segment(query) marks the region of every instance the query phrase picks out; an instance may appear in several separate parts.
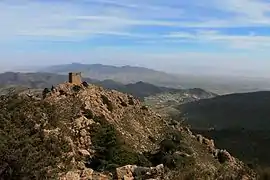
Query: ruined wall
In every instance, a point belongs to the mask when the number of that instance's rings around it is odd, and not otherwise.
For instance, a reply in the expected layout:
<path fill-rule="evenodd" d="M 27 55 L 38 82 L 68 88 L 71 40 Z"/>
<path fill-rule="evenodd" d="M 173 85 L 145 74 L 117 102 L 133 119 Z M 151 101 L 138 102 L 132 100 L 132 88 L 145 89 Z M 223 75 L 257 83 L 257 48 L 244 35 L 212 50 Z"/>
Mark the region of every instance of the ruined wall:
<path fill-rule="evenodd" d="M 79 84 L 78 85 L 82 83 L 81 76 L 81 72 L 77 73 L 71 72 L 69 74 L 69 83 L 75 84 Z"/>

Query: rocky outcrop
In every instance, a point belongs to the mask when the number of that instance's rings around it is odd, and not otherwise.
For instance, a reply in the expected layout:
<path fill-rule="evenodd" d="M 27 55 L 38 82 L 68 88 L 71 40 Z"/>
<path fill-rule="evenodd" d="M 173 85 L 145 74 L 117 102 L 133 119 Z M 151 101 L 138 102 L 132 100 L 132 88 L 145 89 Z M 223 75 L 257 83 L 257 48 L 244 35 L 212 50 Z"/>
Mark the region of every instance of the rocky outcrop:
<path fill-rule="evenodd" d="M 246 171 L 245 166 L 226 151 L 216 149 L 214 142 L 200 135 L 194 135 L 190 130 L 181 123 L 177 122 L 171 122 L 161 116 L 132 96 L 115 91 L 109 91 L 97 86 L 89 85 L 76 85 L 75 89 L 73 84 L 65 83 L 57 86 L 42 100 L 34 100 L 33 106 L 30 110 L 25 119 L 30 121 L 36 113 L 30 113 L 39 108 L 38 104 L 42 102 L 41 106 L 46 110 L 40 112 L 38 117 L 34 122 L 34 130 L 28 131 L 34 134 L 37 130 L 42 137 L 36 142 L 49 141 L 44 147 L 50 149 L 45 152 L 49 152 L 53 147 L 57 152 L 56 160 L 59 156 L 59 160 L 55 164 L 61 180 L 76 180 L 115 179 L 119 180 L 146 179 L 150 180 L 175 179 L 184 179 L 191 176 L 194 179 L 201 179 L 197 177 L 207 176 L 207 179 L 213 180 L 217 177 L 231 177 L 230 175 L 234 173 L 244 172 L 250 178 L 253 174 Z M 49 171 L 57 170 L 46 166 Z"/>
<path fill-rule="evenodd" d="M 162 164 L 155 167 L 142 167 L 134 165 L 127 165 L 116 169 L 116 177 L 114 178 L 113 179 L 112 174 L 107 175 L 100 173 L 98 173 L 91 169 L 87 168 L 80 170 L 70 171 L 65 174 L 61 176 L 60 180 L 110 180 L 114 179 L 119 180 L 133 180 L 137 179 L 148 180 L 163 180 L 165 176 L 164 177 L 165 172 L 163 164 Z"/>
<path fill-rule="evenodd" d="M 216 156 L 218 159 L 220 163 L 226 163 L 224 162 L 234 163 L 236 162 L 234 157 L 232 157 L 228 151 L 224 150 L 218 150 L 217 148 L 216 152 Z"/>
<path fill-rule="evenodd" d="M 82 102 L 82 116 L 75 120 L 76 129 L 82 138 L 81 137 L 81 141 L 88 141 L 86 138 L 89 136 L 85 133 L 83 129 L 87 128 L 91 124 L 95 123 L 93 119 L 86 118 L 85 111 L 91 111 L 92 116 L 102 117 L 114 125 L 117 129 L 125 138 L 127 143 L 138 151 L 142 152 L 150 150 L 156 148 L 155 144 L 148 138 L 149 136 L 156 137 L 158 140 L 164 133 L 164 120 L 153 111 L 142 105 L 139 100 L 130 95 L 121 93 L 117 91 L 111 90 L 113 91 L 106 90 L 101 87 L 90 85 L 87 87 L 81 86 L 81 90 L 78 92 L 74 92 L 72 84 L 68 83 L 64 84 L 61 84 L 55 87 L 55 93 L 52 93 L 46 97 L 46 101 L 52 102 L 59 101 L 63 99 L 75 96 Z M 59 95 L 63 91 L 65 95 Z M 142 142 L 141 139 L 145 139 Z M 131 128 L 133 132 L 130 131 Z"/>
<path fill-rule="evenodd" d="M 141 167 L 134 165 L 129 165 L 122 167 L 116 169 L 117 179 L 118 180 L 132 180 L 136 179 L 155 180 L 160 180 L 164 179 L 164 172 L 165 172 L 163 164 L 162 164 L 155 167 L 149 167 L 151 168 L 145 167 Z"/>
<path fill-rule="evenodd" d="M 60 180 L 111 180 L 113 179 L 112 175 L 107 175 L 100 173 L 94 172 L 94 170 L 90 169 L 86 169 L 82 170 L 70 171 L 60 177 Z"/>

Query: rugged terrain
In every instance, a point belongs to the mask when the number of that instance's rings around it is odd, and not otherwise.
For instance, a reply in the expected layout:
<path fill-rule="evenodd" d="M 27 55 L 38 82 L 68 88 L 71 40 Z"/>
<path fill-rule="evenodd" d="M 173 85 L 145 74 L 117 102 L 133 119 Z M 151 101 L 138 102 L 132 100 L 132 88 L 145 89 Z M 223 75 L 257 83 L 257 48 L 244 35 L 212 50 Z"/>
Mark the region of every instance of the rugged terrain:
<path fill-rule="evenodd" d="M 74 85 L 66 83 L 58 85 L 51 91 L 43 91 L 43 98 L 38 98 L 25 93 L 15 94 L 11 93 L 1 97 L 0 150 L 0 175 L 2 179 L 64 179 L 68 180 L 75 179 L 195 179 L 255 179 L 255 173 L 236 158 L 232 157 L 227 151 L 217 149 L 212 141 L 201 136 L 192 134 L 189 129 L 177 122 L 170 119 L 165 119 L 130 95 L 104 89 L 94 85 Z"/>

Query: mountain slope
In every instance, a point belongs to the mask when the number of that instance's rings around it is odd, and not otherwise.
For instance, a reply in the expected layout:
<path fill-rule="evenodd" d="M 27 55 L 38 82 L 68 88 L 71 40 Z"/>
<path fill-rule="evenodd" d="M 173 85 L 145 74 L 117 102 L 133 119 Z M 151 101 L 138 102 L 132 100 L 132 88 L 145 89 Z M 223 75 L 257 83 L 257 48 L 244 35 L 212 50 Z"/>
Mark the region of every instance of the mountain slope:
<path fill-rule="evenodd" d="M 180 124 L 161 118 L 161 116 L 142 104 L 132 96 L 115 91 L 110 91 L 90 84 L 87 88 L 66 83 L 57 85 L 53 92 L 49 92 L 43 100 L 17 95 L 1 96 L 0 101 L 1 109 L 0 140 L 0 177 L 4 179 L 82 179 L 123 179 L 128 177 L 138 179 L 239 179 L 255 179 L 255 174 L 240 161 L 232 156 L 226 151 L 217 149 L 212 141 L 200 136 L 196 136 Z M 155 165 L 155 168 L 148 168 Z"/>
<path fill-rule="evenodd" d="M 210 99 L 206 99 L 195 102 L 188 103 L 183 105 L 179 106 L 180 113 L 186 118 L 188 123 L 194 128 L 199 129 L 213 128 L 217 129 L 236 128 L 241 128 L 253 130 L 270 130 L 270 120 L 269 122 L 270 114 L 270 91 L 263 91 L 265 92 L 243 93 L 235 94 L 220 96 Z"/>
<path fill-rule="evenodd" d="M 270 149 L 270 92 L 266 91 L 264 92 L 245 93 L 239 94 L 233 94 L 224 96 L 220 96 L 210 99 L 206 99 L 181 105 L 178 108 L 178 115 L 180 112 L 180 119 L 184 118 L 188 124 L 190 124 L 194 132 L 202 134 L 208 137 L 212 137 L 218 146 L 226 148 L 235 155 L 253 166 L 270 166 L 270 157 L 269 153 Z"/>

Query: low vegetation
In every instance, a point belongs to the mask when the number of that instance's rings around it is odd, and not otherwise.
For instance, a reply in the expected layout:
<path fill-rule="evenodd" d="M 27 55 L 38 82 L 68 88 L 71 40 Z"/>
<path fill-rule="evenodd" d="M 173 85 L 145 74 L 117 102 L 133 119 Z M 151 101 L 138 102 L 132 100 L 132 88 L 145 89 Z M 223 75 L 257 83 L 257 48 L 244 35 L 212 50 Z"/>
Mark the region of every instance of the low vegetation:
<path fill-rule="evenodd" d="M 71 119 L 76 112 L 73 114 L 67 112 L 70 110 L 64 111 L 67 113 L 62 112 L 64 109 L 58 107 L 42 101 L 37 101 L 27 98 L 18 97 L 17 95 L 12 95 L 8 96 L 1 96 L 0 103 L 1 108 L 0 111 L 0 177 L 3 179 L 41 179 L 46 178 L 53 179 L 58 172 L 66 171 L 71 168 L 71 159 L 66 156 L 66 152 L 70 152 L 71 148 L 64 135 L 66 133 L 70 133 L 66 127 L 65 129 L 65 123 L 67 119 Z M 57 136 L 58 131 L 54 131 L 56 127 L 60 127 L 62 136 Z M 58 169 L 57 165 L 62 162 L 65 162 L 65 165 Z M 51 131 L 52 133 L 45 133 Z"/>
<path fill-rule="evenodd" d="M 99 123 L 98 125 L 94 125 L 91 130 L 91 136 L 92 142 L 96 151 L 95 157 L 91 158 L 87 163 L 89 167 L 99 171 L 113 170 L 117 167 L 123 166 L 129 164 L 135 164 L 143 166 L 150 165 L 146 158 L 141 155 L 137 153 L 132 149 L 127 146 L 122 140 L 114 126 L 110 124 L 105 120 L 101 117 L 95 117 L 95 121 Z"/>
<path fill-rule="evenodd" d="M 103 104 L 106 104 L 109 111 L 113 111 L 113 105 L 111 101 L 109 100 L 107 96 L 103 95 L 101 95 L 101 98 L 103 102 Z"/>

